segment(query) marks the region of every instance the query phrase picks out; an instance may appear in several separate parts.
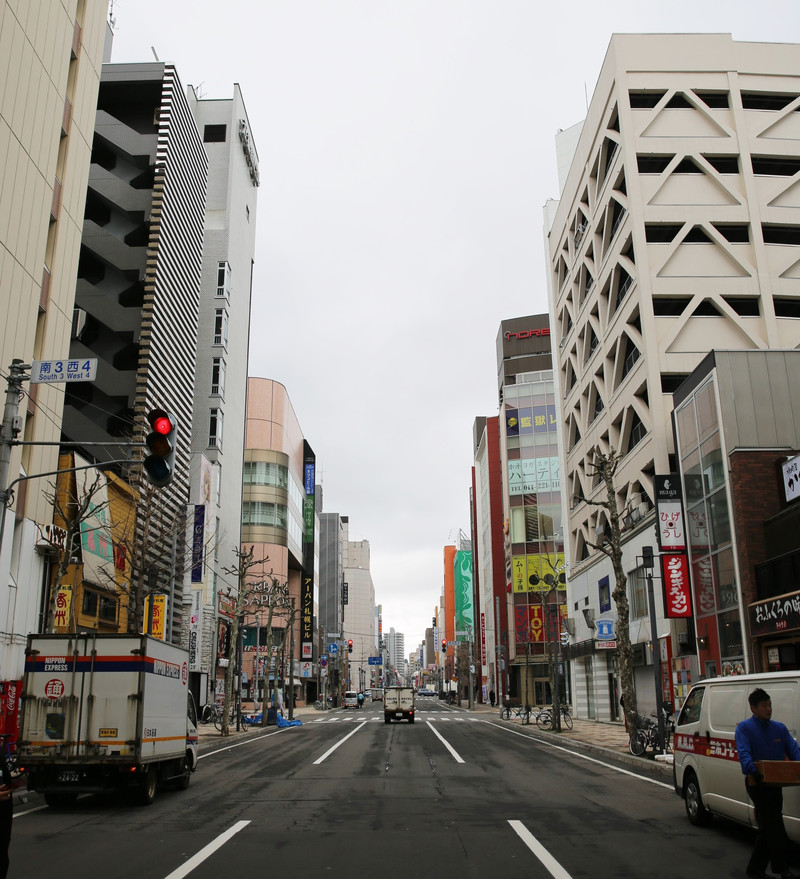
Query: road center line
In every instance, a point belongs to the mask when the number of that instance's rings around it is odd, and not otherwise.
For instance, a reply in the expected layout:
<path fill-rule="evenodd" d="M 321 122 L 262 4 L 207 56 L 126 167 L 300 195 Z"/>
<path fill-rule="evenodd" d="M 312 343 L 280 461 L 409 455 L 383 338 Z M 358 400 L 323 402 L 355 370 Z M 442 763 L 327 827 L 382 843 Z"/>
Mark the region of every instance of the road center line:
<path fill-rule="evenodd" d="M 463 764 L 465 762 L 455 750 L 436 729 L 432 724 L 430 720 L 426 723 L 433 732 L 442 742 L 457 762 Z"/>
<path fill-rule="evenodd" d="M 203 848 L 177 869 L 166 876 L 165 879 L 182 879 L 185 877 L 217 850 L 251 822 L 248 820 L 243 820 L 238 822 Z"/>
<path fill-rule="evenodd" d="M 570 875 L 528 830 L 520 820 L 509 820 L 508 822 L 512 828 L 542 864 L 555 879 L 571 879 Z"/>
<path fill-rule="evenodd" d="M 578 751 L 554 744 L 544 739 L 539 737 L 518 732 L 490 721 L 482 721 L 494 727 L 514 734 L 554 749 L 562 751 L 573 756 L 599 765 L 617 772 L 621 774 L 625 774 L 637 779 L 643 781 L 674 791 L 673 785 L 662 782 L 616 766 L 598 759 L 589 756 Z"/>
<path fill-rule="evenodd" d="M 362 728 L 368 721 L 363 721 L 351 732 L 345 736 L 314 762 L 312 765 L 316 765 L 320 764 L 348 739 Z"/>

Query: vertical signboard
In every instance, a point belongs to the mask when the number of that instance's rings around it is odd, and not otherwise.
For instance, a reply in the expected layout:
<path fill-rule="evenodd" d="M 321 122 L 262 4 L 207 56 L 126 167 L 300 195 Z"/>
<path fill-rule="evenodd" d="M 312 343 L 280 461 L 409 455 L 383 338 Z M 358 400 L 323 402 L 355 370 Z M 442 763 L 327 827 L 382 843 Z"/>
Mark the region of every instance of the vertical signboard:
<path fill-rule="evenodd" d="M 315 481 L 315 456 L 309 444 L 304 440 L 304 482 L 305 496 L 303 513 L 304 517 L 303 547 L 303 573 L 301 591 L 300 627 L 301 659 L 309 661 L 313 660 L 314 628 L 313 608 L 314 588 L 313 580 L 314 564 Z"/>
<path fill-rule="evenodd" d="M 465 642 L 474 639 L 473 589 L 472 552 L 460 550 L 455 553 L 454 566 L 455 612 L 455 618 L 456 640 Z M 472 632 L 471 637 L 467 632 Z"/>
<path fill-rule="evenodd" d="M 665 616 L 669 618 L 692 618 L 691 587 L 687 555 L 686 524 L 679 477 L 676 473 L 663 476 L 656 475 L 654 479 L 659 548 L 661 553 L 662 580 L 664 596 Z"/>
<path fill-rule="evenodd" d="M 192 606 L 189 633 L 189 670 L 194 672 L 201 671 L 202 639 L 202 621 L 203 589 L 192 589 Z"/>

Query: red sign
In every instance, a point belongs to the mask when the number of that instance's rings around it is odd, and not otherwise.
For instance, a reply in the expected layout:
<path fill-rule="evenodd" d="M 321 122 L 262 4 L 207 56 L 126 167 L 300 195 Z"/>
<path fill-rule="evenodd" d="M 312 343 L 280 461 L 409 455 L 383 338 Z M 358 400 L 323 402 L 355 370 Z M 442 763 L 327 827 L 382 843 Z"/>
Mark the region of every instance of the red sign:
<path fill-rule="evenodd" d="M 60 699 L 64 694 L 64 683 L 59 679 L 51 679 L 45 684 L 44 693 L 47 698 L 54 699 Z"/>
<path fill-rule="evenodd" d="M 513 332 L 505 332 L 505 340 L 509 341 L 513 339 L 518 339 L 520 340 L 540 336 L 550 336 L 550 328 L 541 328 L 539 329 L 533 329 L 525 331 Z"/>
<path fill-rule="evenodd" d="M 687 557 L 682 554 L 661 554 L 661 560 L 665 607 L 665 614 L 667 618 L 687 618 L 692 616 L 690 584 Z"/>

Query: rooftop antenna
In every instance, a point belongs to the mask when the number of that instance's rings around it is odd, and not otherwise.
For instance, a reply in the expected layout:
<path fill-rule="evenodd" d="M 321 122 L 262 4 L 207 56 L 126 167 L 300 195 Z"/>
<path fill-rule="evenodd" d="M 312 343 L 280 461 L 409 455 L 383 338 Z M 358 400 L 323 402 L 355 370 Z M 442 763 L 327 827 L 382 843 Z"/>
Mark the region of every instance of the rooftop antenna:
<path fill-rule="evenodd" d="M 114 0 L 110 0 L 108 15 L 108 21 L 113 31 L 116 25 L 116 19 L 114 15 Z"/>
<path fill-rule="evenodd" d="M 155 46 L 151 46 L 151 51 L 156 61 L 160 63 L 160 60 L 158 56 L 154 47 Z"/>

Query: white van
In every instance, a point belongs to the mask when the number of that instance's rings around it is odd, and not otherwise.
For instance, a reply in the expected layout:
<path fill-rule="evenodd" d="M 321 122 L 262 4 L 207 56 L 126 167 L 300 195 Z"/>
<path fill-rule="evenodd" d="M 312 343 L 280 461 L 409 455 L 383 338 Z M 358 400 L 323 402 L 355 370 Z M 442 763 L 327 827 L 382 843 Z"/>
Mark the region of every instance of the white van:
<path fill-rule="evenodd" d="M 715 678 L 698 682 L 689 693 L 677 718 L 673 744 L 674 761 L 673 765 L 675 792 L 684 799 L 687 815 L 691 823 L 702 827 L 716 814 L 756 828 L 753 804 L 747 794 L 735 743 L 735 730 L 737 723 L 752 716 L 747 696 L 759 686 L 769 694 L 773 708 L 773 719 L 784 723 L 793 737 L 797 740 L 800 723 L 800 671 L 791 671 Z M 789 837 L 795 842 L 800 842 L 800 786 L 788 786 L 783 789 L 784 824 Z"/>
<path fill-rule="evenodd" d="M 342 706 L 344 709 L 351 708 L 358 708 L 358 695 L 356 691 L 346 691 L 344 695 Z"/>

